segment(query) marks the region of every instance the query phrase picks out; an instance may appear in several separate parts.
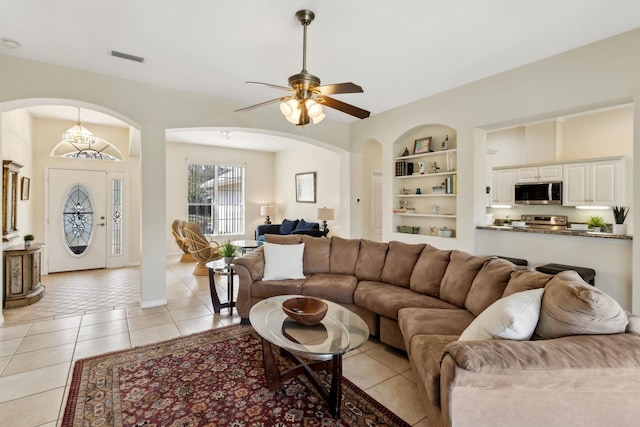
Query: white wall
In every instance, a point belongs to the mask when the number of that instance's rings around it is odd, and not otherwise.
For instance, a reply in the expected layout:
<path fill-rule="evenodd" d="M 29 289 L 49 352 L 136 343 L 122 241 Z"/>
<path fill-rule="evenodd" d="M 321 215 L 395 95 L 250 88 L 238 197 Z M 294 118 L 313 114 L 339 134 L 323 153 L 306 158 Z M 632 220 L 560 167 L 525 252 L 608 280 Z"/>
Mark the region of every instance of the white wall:
<path fill-rule="evenodd" d="M 282 219 L 299 219 L 303 218 L 307 221 L 317 221 L 317 208 L 325 207 L 334 209 L 334 220 L 327 223 L 331 235 L 344 235 L 344 228 L 341 223 L 348 221 L 348 209 L 344 209 L 341 203 L 341 192 L 348 191 L 349 184 L 347 179 L 343 178 L 341 170 L 341 155 L 323 148 L 315 147 L 301 142 L 301 146 L 277 152 L 275 158 L 275 197 L 276 213 L 273 223 L 280 223 Z M 306 203 L 296 202 L 295 181 L 296 173 L 316 172 L 316 203 Z"/>
<path fill-rule="evenodd" d="M 167 198 L 166 207 L 167 211 L 166 220 L 166 237 L 167 253 L 181 253 L 177 246 L 171 233 L 171 223 L 176 219 L 187 219 L 188 215 L 187 204 L 187 164 L 194 163 L 241 166 L 245 167 L 245 234 L 237 236 L 219 236 L 214 239 L 220 244 L 227 240 L 244 239 L 254 239 L 256 226 L 264 222 L 264 217 L 260 216 L 260 205 L 271 204 L 275 200 L 274 177 L 274 153 L 269 152 L 231 149 L 192 144 L 167 142 L 166 147 L 166 159 L 167 181 L 166 192 Z"/>
<path fill-rule="evenodd" d="M 373 139 L 383 143 L 383 163 L 390 166 L 383 169 L 385 176 L 385 194 L 384 239 L 394 236 L 405 240 L 410 237 L 394 235 L 392 228 L 392 165 L 394 156 L 393 143 L 407 131 L 429 123 L 442 123 L 457 130 L 458 146 L 458 181 L 457 236 L 454 243 L 458 249 L 477 252 L 484 240 L 498 238 L 492 233 L 479 233 L 474 227 L 485 222 L 485 190 L 487 171 L 485 131 L 553 119 L 562 115 L 627 103 L 640 98 L 640 57 L 634 53 L 640 42 L 640 29 L 533 63 L 423 99 L 352 124 L 352 145 Z M 622 291 L 616 294 L 632 294 L 626 305 L 633 305 L 634 311 L 640 312 L 640 263 L 634 266 L 629 263 L 616 278 L 614 285 Z M 557 238 L 554 242 L 562 249 L 561 253 L 575 253 L 579 246 L 572 240 Z M 601 264 L 616 262 L 613 255 L 603 252 L 594 269 L 598 270 Z M 634 156 L 640 153 L 640 133 L 634 133 Z M 640 214 L 635 209 L 630 219 L 636 228 L 640 222 Z M 640 129 L 640 113 L 634 111 L 634 129 Z M 633 241 L 633 253 L 640 253 L 640 242 Z M 635 182 L 640 181 L 640 170 L 634 168 Z M 510 248 L 516 249 L 514 242 L 507 242 L 507 256 Z M 640 194 L 640 186 L 634 186 L 635 198 Z M 431 242 L 430 236 L 423 236 L 422 241 Z M 548 261 L 562 262 L 562 258 Z M 628 277 L 633 277 L 633 283 L 629 282 Z"/>

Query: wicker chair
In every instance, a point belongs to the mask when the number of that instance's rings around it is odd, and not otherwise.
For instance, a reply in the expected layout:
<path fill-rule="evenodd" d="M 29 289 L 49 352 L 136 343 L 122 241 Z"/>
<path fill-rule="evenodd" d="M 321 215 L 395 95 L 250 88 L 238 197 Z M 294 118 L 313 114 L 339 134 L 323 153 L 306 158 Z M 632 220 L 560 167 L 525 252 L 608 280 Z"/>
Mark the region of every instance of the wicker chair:
<path fill-rule="evenodd" d="M 172 224 L 172 233 L 178 246 L 183 252 L 179 262 L 196 262 L 196 260 L 190 252 L 188 245 L 184 236 L 183 229 L 184 225 L 187 221 L 175 219 Z"/>
<path fill-rule="evenodd" d="M 193 272 L 194 275 L 203 276 L 208 274 L 208 270 L 205 263 L 222 258 L 218 250 L 219 246 L 217 242 L 207 240 L 198 224 L 190 222 L 185 222 L 183 229 L 183 233 L 190 252 L 198 262 Z"/>

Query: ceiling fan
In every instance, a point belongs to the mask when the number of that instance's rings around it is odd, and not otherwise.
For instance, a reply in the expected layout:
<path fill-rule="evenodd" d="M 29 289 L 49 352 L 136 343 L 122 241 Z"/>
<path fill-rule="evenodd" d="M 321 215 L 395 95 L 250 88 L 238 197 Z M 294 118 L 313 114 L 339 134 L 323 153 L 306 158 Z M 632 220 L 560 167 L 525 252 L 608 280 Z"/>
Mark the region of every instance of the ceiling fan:
<path fill-rule="evenodd" d="M 315 125 L 325 118 L 322 106 L 326 106 L 362 119 L 369 117 L 370 112 L 328 96 L 329 95 L 348 93 L 363 93 L 362 87 L 350 82 L 320 86 L 320 78 L 307 72 L 306 63 L 307 27 L 314 20 L 315 14 L 308 10 L 301 10 L 296 13 L 296 17 L 303 27 L 303 64 L 301 72 L 288 78 L 289 87 L 251 81 L 245 83 L 259 84 L 291 92 L 291 95 L 280 97 L 241 109 L 235 111 L 246 111 L 274 103 L 280 102 L 280 110 L 288 121 L 298 126 L 303 126 L 312 121 Z"/>

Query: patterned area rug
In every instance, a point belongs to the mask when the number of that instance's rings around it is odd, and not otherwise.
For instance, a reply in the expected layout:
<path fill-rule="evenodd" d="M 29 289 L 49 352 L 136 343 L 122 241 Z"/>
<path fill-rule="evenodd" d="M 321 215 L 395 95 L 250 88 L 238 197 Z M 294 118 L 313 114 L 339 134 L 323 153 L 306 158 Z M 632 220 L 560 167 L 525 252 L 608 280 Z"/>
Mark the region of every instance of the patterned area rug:
<path fill-rule="evenodd" d="M 264 372 L 260 339 L 251 326 L 231 326 L 168 341 L 76 361 L 62 427 L 110 426 L 159 427 L 233 426 L 238 427 L 263 426 L 409 426 L 405 422 L 345 378 L 343 382 L 343 396 L 340 420 L 334 420 L 329 413 L 327 405 L 317 391 L 302 375 L 283 383 L 279 390 L 269 392 Z M 277 363 L 281 369 L 292 366 L 290 361 L 278 356 Z M 329 387 L 330 375 L 321 372 L 322 381 Z"/>

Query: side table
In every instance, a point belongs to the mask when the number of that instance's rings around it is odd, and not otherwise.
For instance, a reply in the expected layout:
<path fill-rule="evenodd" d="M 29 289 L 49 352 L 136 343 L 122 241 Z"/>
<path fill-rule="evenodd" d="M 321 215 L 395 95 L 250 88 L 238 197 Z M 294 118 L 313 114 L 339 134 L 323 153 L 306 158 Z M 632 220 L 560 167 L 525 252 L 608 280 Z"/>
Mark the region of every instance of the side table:
<path fill-rule="evenodd" d="M 208 269 L 209 282 L 211 298 L 215 313 L 220 313 L 222 308 L 229 308 L 229 314 L 231 315 L 235 306 L 235 302 L 233 301 L 234 291 L 234 275 L 233 264 L 229 264 L 219 268 L 219 263 L 215 261 L 211 261 L 205 264 Z M 227 276 L 227 290 L 228 300 L 225 302 L 221 302 L 218 295 L 215 284 L 215 274 Z"/>

